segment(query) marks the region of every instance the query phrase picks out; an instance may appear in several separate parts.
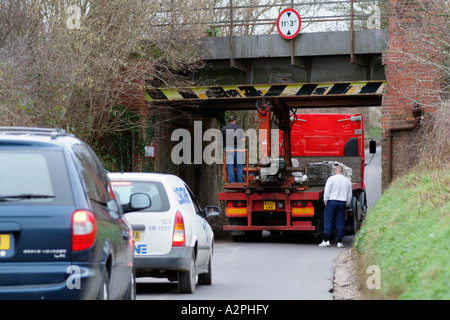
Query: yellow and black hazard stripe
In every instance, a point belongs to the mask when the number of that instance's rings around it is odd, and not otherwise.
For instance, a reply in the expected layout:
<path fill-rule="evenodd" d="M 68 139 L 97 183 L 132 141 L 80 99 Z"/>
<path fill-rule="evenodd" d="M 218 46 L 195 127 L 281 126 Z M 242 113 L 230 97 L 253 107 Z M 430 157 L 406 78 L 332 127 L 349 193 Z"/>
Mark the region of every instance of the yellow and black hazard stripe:
<path fill-rule="evenodd" d="M 318 96 L 349 95 L 382 95 L 386 85 L 386 81 L 364 81 L 362 82 L 347 82 L 325 83 L 289 84 L 267 85 L 248 85 L 226 86 L 195 87 L 175 89 L 176 88 L 148 88 L 146 91 L 146 101 L 166 101 L 189 100 L 224 99 L 259 98 L 293 97 Z"/>

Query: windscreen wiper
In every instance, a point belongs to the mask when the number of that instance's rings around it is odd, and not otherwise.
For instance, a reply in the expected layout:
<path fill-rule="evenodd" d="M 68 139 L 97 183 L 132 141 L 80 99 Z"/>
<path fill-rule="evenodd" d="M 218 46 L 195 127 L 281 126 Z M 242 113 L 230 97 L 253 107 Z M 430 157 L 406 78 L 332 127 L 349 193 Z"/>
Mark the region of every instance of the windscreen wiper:
<path fill-rule="evenodd" d="M 38 199 L 55 198 L 55 196 L 50 195 L 30 194 L 20 194 L 18 195 L 4 195 L 0 196 L 0 202 L 12 201 L 19 200 Z"/>

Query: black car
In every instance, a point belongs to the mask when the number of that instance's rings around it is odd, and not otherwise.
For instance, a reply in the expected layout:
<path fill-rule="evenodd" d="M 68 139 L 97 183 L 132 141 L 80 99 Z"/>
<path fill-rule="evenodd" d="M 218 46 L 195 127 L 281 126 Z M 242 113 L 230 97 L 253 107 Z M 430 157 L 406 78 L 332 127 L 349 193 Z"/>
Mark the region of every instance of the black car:
<path fill-rule="evenodd" d="M 122 208 L 118 206 L 107 175 L 100 161 L 89 146 L 63 130 L 30 128 L 0 127 L 0 299 L 135 299 L 135 278 L 133 260 L 134 243 L 130 226 L 123 216 Z"/>

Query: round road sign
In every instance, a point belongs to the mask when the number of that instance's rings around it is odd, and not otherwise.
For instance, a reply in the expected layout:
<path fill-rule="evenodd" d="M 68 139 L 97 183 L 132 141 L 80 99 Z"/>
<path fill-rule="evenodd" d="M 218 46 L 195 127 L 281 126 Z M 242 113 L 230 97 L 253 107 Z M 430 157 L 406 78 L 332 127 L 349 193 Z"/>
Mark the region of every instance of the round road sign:
<path fill-rule="evenodd" d="M 296 37 L 300 31 L 301 27 L 301 19 L 299 14 L 295 9 L 289 8 L 282 11 L 279 16 L 277 20 L 277 28 L 279 33 L 283 38 L 288 39 L 292 39 Z"/>

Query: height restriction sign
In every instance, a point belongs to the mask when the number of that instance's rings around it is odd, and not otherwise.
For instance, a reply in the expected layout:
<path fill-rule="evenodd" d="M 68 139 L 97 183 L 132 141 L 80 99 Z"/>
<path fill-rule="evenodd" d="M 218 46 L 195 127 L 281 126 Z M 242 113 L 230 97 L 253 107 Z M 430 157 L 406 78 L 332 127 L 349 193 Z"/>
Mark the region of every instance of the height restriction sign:
<path fill-rule="evenodd" d="M 279 16 L 277 20 L 277 28 L 279 33 L 283 38 L 288 39 L 292 39 L 296 37 L 300 31 L 301 27 L 301 19 L 299 14 L 295 9 L 289 8 L 282 11 Z"/>

